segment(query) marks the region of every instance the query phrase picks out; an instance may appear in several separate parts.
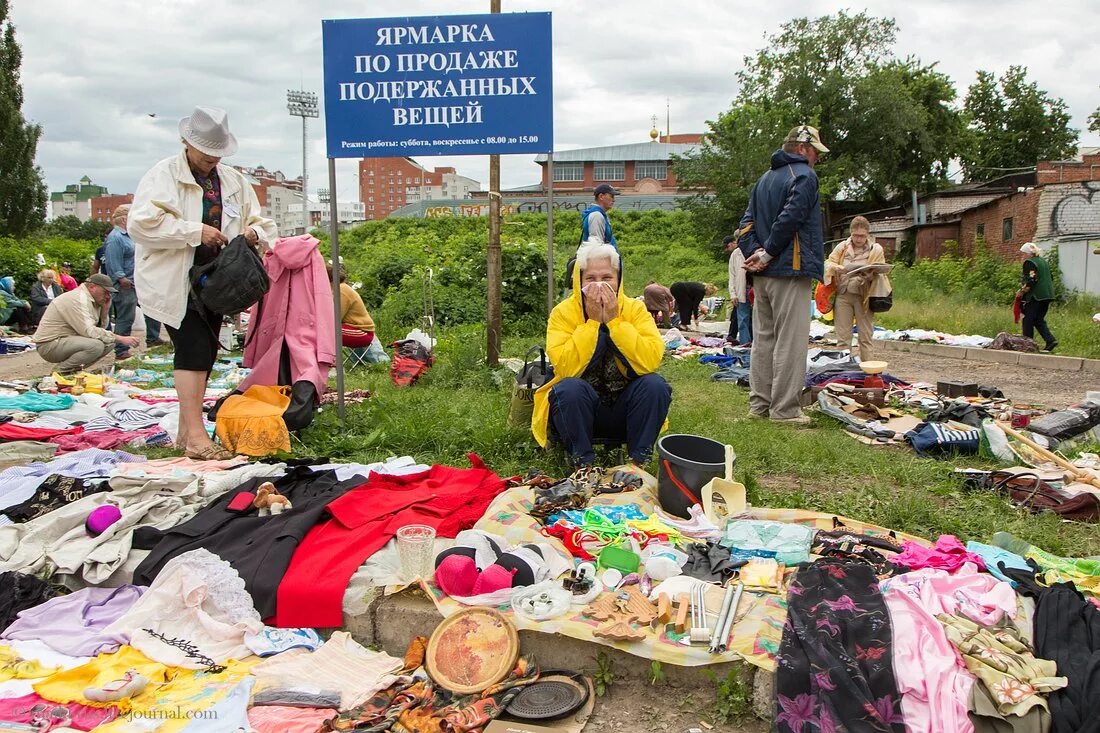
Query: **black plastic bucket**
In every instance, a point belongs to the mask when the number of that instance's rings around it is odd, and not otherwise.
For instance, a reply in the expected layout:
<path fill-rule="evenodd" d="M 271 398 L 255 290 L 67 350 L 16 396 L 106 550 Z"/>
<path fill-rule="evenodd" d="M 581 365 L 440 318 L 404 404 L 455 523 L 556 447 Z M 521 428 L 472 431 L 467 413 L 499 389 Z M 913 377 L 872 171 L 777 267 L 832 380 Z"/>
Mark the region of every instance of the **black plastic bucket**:
<path fill-rule="evenodd" d="M 694 504 L 702 504 L 701 489 L 713 478 L 723 477 L 725 473 L 725 444 L 704 437 L 685 434 L 665 435 L 657 441 L 657 449 L 659 466 L 658 481 L 658 499 L 663 511 L 684 518 L 689 518 L 688 509 Z"/>

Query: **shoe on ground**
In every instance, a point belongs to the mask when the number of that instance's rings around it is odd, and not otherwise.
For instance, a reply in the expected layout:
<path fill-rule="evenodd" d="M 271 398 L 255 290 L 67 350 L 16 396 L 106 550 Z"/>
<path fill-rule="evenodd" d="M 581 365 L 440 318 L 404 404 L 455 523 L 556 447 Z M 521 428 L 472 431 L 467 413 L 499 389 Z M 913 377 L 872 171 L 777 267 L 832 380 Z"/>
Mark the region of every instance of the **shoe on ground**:
<path fill-rule="evenodd" d="M 1044 351 L 1048 353 L 1053 353 L 1058 346 L 1058 342 L 1055 341 L 1045 346 Z"/>
<path fill-rule="evenodd" d="M 133 355 L 131 351 L 127 350 L 127 351 L 120 353 L 116 353 L 115 357 L 115 361 L 121 361 L 126 360 L 132 358 Z"/>
<path fill-rule="evenodd" d="M 760 420 L 764 420 L 769 419 L 768 413 L 762 413 L 750 410 L 747 416 L 749 419 Z"/>
<path fill-rule="evenodd" d="M 800 415 L 800 416 L 788 418 L 770 418 L 773 423 L 801 426 L 811 425 L 811 418 L 806 415 Z"/>

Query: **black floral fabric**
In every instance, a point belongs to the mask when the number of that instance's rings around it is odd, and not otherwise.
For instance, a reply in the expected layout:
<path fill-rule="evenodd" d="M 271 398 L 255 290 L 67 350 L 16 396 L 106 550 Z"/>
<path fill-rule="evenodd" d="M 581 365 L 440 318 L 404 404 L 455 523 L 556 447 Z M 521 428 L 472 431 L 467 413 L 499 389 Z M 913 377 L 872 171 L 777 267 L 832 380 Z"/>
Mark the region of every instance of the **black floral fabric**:
<path fill-rule="evenodd" d="M 900 698 L 892 666 L 892 632 L 888 612 L 873 568 L 867 564 L 825 559 L 799 569 L 788 589 L 788 615 L 777 659 L 776 693 L 777 697 L 776 730 L 782 733 L 905 733 Z"/>
<path fill-rule="evenodd" d="M 104 491 L 109 488 L 105 481 L 97 481 L 89 482 L 81 479 L 56 475 L 51 475 L 39 486 L 31 498 L 3 511 L 15 523 L 27 522 L 78 500 L 86 496 Z"/>

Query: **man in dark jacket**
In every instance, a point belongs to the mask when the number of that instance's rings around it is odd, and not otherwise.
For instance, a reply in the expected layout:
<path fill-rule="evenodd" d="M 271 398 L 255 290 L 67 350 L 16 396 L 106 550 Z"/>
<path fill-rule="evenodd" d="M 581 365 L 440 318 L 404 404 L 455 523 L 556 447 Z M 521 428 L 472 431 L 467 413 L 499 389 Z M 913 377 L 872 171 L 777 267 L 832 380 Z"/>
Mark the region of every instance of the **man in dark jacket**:
<path fill-rule="evenodd" d="M 792 129 L 771 160 L 771 169 L 763 174 L 753 188 L 748 207 L 738 229 L 739 245 L 746 258 L 744 268 L 754 276 L 753 347 L 750 375 L 750 416 L 801 424 L 810 422 L 802 413 L 799 396 L 804 388 L 810 317 L 811 280 L 823 278 L 824 245 L 818 180 L 813 168 L 821 154 L 829 151 L 822 143 L 817 129 L 804 124 Z"/>

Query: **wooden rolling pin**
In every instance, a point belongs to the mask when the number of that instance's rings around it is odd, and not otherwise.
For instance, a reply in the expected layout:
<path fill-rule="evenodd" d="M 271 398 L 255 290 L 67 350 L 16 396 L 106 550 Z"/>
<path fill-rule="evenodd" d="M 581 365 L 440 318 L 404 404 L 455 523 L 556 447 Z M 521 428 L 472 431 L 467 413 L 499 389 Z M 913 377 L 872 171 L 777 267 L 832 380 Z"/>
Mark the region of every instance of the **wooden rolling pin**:
<path fill-rule="evenodd" d="M 1005 423 L 997 421 L 997 425 L 1008 435 L 1014 438 L 1030 448 L 1039 456 L 1054 463 L 1076 478 L 1079 482 L 1088 484 L 1100 489 L 1100 479 L 1087 470 L 1077 467 L 1064 458 L 1043 447 Z"/>

